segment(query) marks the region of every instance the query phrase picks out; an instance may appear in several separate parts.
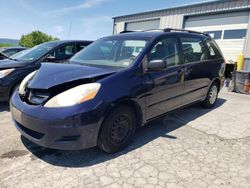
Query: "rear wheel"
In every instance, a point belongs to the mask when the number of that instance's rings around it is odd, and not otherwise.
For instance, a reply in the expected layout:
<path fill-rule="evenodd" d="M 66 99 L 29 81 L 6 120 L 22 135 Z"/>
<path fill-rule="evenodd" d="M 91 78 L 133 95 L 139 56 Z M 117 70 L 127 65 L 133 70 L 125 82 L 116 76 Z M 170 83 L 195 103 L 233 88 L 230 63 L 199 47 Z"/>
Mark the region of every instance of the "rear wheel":
<path fill-rule="evenodd" d="M 117 152 L 123 149 L 127 146 L 128 146 L 132 139 L 135 133 L 136 127 L 136 120 L 134 111 L 129 107 L 127 106 L 120 106 L 112 111 L 108 116 L 102 125 L 98 139 L 98 147 L 108 153 L 112 153 Z"/>
<path fill-rule="evenodd" d="M 209 89 L 209 90 L 205 99 L 201 104 L 203 107 L 208 108 L 212 108 L 215 104 L 217 100 L 218 96 L 218 90 L 219 92 L 218 85 L 217 86 L 216 82 L 214 82 Z"/>

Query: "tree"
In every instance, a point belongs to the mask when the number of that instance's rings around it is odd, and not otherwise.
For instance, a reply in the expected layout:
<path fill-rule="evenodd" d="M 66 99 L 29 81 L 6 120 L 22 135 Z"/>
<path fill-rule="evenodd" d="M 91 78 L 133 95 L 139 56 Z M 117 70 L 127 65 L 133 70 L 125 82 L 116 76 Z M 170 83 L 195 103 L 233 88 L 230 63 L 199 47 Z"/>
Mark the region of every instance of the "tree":
<path fill-rule="evenodd" d="M 54 37 L 51 36 L 39 31 L 34 31 L 26 35 L 22 35 L 22 36 L 19 43 L 20 46 L 26 47 L 30 48 L 45 42 L 47 42 L 55 40 L 59 40 L 58 38 Z"/>
<path fill-rule="evenodd" d="M 5 47 L 10 47 L 15 45 L 4 43 L 0 43 L 0 48 Z"/>

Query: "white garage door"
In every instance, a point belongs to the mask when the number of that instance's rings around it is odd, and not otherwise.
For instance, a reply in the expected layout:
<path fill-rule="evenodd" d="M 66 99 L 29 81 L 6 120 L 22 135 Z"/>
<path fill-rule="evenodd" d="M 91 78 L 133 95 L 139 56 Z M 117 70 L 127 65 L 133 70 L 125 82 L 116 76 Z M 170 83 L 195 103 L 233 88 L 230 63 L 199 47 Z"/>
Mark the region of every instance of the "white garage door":
<path fill-rule="evenodd" d="M 154 19 L 152 20 L 139 21 L 133 22 L 129 22 L 125 24 L 125 30 L 128 31 L 136 31 L 140 30 L 155 29 L 159 29 L 160 23 L 160 19 Z"/>
<path fill-rule="evenodd" d="M 214 38 L 220 47 L 226 59 L 236 61 L 238 54 L 243 52 L 249 18 L 249 12 L 236 12 L 234 13 L 230 13 L 218 14 L 214 15 L 202 16 L 188 17 L 185 21 L 185 29 L 194 30 L 203 32 L 208 33 Z"/>

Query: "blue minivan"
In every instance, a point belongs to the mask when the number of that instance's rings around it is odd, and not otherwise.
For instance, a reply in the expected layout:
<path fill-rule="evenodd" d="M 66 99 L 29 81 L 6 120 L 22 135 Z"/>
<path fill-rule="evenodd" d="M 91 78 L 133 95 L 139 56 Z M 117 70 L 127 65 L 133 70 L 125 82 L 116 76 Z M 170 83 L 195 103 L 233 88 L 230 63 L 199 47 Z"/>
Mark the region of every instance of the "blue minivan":
<path fill-rule="evenodd" d="M 88 148 L 96 146 L 109 153 L 120 151 L 131 142 L 137 128 L 154 119 L 178 108 L 195 103 L 200 103 L 207 108 L 213 107 L 217 100 L 218 93 L 222 86 L 222 80 L 224 73 L 225 61 L 215 41 L 208 35 L 192 31 L 171 29 L 165 29 L 157 31 L 125 32 L 120 34 L 99 39 L 71 58 L 68 64 L 53 64 L 48 63 L 42 64 L 40 69 L 29 74 L 21 83 L 19 89 L 12 97 L 10 107 L 15 125 L 24 137 L 39 145 L 49 148 L 68 150 L 75 150 Z"/>

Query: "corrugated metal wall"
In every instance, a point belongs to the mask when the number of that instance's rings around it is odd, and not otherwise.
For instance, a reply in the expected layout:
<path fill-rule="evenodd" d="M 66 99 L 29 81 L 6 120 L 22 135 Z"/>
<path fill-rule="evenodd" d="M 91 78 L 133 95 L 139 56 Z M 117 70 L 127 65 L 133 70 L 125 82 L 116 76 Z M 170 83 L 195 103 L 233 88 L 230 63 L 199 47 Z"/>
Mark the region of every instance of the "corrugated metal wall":
<path fill-rule="evenodd" d="M 183 28 L 185 21 L 184 19 L 189 16 L 196 15 L 219 13 L 226 12 L 237 11 L 250 10 L 250 0 L 219 0 L 221 1 L 216 1 L 196 4 L 192 5 L 188 5 L 180 7 L 166 9 L 140 13 L 136 14 L 121 16 L 114 18 L 114 24 L 115 26 L 114 31 L 114 35 L 124 30 L 126 22 L 130 22 L 143 20 L 154 19 L 160 18 L 160 28 L 165 28 L 169 27 L 176 28 Z M 250 72 L 250 18 L 248 28 L 247 35 L 244 48 L 245 63 L 245 67 L 247 67 Z"/>
<path fill-rule="evenodd" d="M 120 32 L 124 30 L 124 24 L 127 22 L 143 20 L 150 19 L 160 18 L 161 20 L 160 24 L 160 28 L 170 27 L 177 28 L 182 28 L 183 26 L 183 22 L 184 16 L 202 14 L 217 12 L 229 11 L 236 10 L 245 9 L 249 9 L 250 7 L 250 0 L 220 0 L 222 1 L 218 1 L 212 2 L 199 4 L 180 7 L 169 9 L 154 11 L 135 14 L 131 15 L 116 17 L 114 19 L 115 24 L 117 25 L 115 30 L 115 34 Z M 123 25 L 120 24 L 123 23 Z"/>

